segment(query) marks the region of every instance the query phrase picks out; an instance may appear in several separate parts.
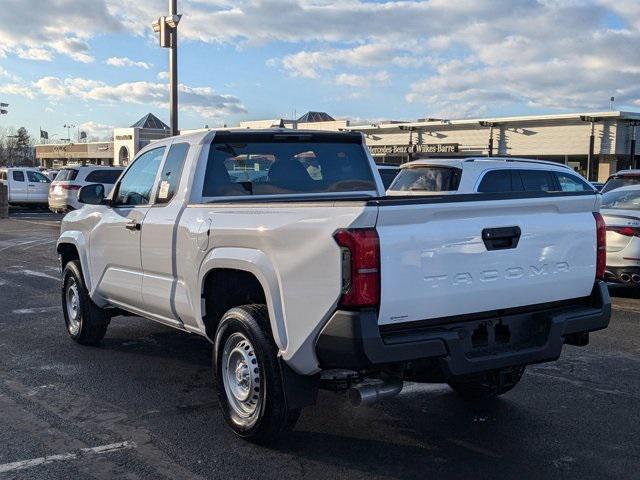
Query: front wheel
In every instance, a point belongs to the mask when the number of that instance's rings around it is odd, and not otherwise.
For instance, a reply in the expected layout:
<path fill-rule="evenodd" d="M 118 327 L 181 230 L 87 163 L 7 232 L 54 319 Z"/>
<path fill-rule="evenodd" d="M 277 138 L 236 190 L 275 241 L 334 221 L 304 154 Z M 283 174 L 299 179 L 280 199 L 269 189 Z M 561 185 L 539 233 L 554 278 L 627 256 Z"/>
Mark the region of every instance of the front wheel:
<path fill-rule="evenodd" d="M 65 322 L 68 334 L 76 342 L 86 345 L 94 345 L 99 343 L 106 333 L 111 318 L 106 311 L 100 308 L 91 300 L 84 282 L 79 261 L 75 260 L 67 263 L 63 272 L 62 304 Z"/>
<path fill-rule="evenodd" d="M 261 443 L 269 443 L 294 427 L 300 413 L 299 409 L 287 410 L 285 393 L 277 357 L 277 350 L 269 332 L 269 319 L 266 305 L 246 305 L 229 310 L 223 317 L 217 330 L 213 355 L 213 361 L 218 397 L 225 420 L 237 435 L 248 440 Z"/>
<path fill-rule="evenodd" d="M 523 375 L 525 370 L 524 366 L 510 367 L 483 373 L 454 378 L 450 379 L 448 383 L 450 387 L 465 399 L 475 400 L 492 398 L 506 393 L 514 388 L 519 382 Z"/>

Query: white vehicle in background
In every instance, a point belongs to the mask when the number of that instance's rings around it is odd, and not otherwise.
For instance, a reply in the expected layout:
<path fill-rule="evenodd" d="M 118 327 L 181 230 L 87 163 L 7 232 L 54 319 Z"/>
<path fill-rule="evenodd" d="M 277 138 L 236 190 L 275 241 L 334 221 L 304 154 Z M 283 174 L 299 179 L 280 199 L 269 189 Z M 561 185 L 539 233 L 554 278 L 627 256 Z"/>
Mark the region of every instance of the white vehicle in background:
<path fill-rule="evenodd" d="M 448 383 L 456 392 L 469 399 L 493 397 L 507 392 L 517 385 L 527 365 L 557 360 L 565 344 L 585 346 L 591 332 L 608 326 L 611 308 L 604 277 L 606 229 L 598 211 L 601 198 L 591 187 L 572 191 L 532 191 L 440 196 L 388 197 L 361 134 L 278 129 L 237 131 L 207 131 L 159 140 L 140 150 L 107 198 L 102 185 L 84 185 L 77 198 L 87 205 L 64 216 L 57 248 L 63 272 L 62 308 L 68 335 L 79 344 L 99 344 L 112 317 L 125 313 L 139 315 L 180 330 L 204 336 L 213 344 L 213 368 L 221 410 L 229 426 L 241 437 L 266 442 L 294 426 L 302 408 L 315 402 L 318 388 L 347 389 L 354 404 L 364 404 L 400 393 L 404 381 Z"/>
<path fill-rule="evenodd" d="M 77 200 L 78 192 L 82 186 L 90 184 L 102 184 L 105 190 L 105 194 L 109 194 L 114 185 L 124 169 L 119 167 L 95 166 L 71 166 L 61 169 L 52 184 L 48 194 L 48 199 L 49 209 L 54 212 L 63 213 L 83 207 Z"/>
<path fill-rule="evenodd" d="M 50 180 L 36 168 L 18 167 L 9 167 L 11 168 L 0 169 L 0 181 L 8 186 L 9 205 L 31 205 L 46 206 L 50 183 Z"/>
<path fill-rule="evenodd" d="M 385 189 L 387 189 L 392 183 L 396 177 L 400 170 L 399 166 L 395 165 L 389 165 L 377 164 L 376 166 L 382 180 Z"/>
<path fill-rule="evenodd" d="M 50 170 L 46 170 L 42 171 L 43 174 L 52 181 L 53 181 L 59 172 L 59 170 L 55 169 L 48 169 Z"/>
<path fill-rule="evenodd" d="M 609 177 L 600 191 L 604 194 L 610 191 L 618 188 L 627 186 L 640 185 L 640 170 L 636 169 L 630 169 L 626 170 L 621 170 L 617 172 Z"/>
<path fill-rule="evenodd" d="M 518 158 L 482 157 L 461 159 L 426 159 L 413 161 L 400 166 L 400 171 L 386 193 L 390 196 L 413 196 L 476 193 L 497 193 L 541 191 L 546 192 L 596 192 L 595 188 L 570 168 L 562 164 L 551 162 Z"/>
<path fill-rule="evenodd" d="M 607 254 L 606 279 L 610 285 L 616 285 L 640 287 L 640 185 L 632 185 L 630 186 L 618 187 L 603 194 L 601 211 L 607 228 Z"/>

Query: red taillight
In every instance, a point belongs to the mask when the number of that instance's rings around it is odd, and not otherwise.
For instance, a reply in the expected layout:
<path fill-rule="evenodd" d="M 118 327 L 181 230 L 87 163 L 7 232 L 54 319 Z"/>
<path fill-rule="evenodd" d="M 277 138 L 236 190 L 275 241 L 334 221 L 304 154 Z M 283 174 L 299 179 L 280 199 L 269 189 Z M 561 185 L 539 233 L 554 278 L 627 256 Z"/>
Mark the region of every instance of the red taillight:
<path fill-rule="evenodd" d="M 595 218 L 596 226 L 597 253 L 596 262 L 596 279 L 604 280 L 606 264 L 606 225 L 601 213 L 594 212 L 593 214 Z"/>
<path fill-rule="evenodd" d="M 625 236 L 633 236 L 640 237 L 640 229 L 631 227 L 607 227 L 607 231 L 611 231 L 619 234 Z"/>
<path fill-rule="evenodd" d="M 80 185 L 66 184 L 62 184 L 59 186 L 61 186 L 63 190 L 78 190 L 82 187 Z"/>
<path fill-rule="evenodd" d="M 375 229 L 346 229 L 337 231 L 334 235 L 335 240 L 341 248 L 342 274 L 342 296 L 340 302 L 340 307 L 347 308 L 378 307 L 380 295 L 380 264 L 379 241 L 378 235 Z"/>

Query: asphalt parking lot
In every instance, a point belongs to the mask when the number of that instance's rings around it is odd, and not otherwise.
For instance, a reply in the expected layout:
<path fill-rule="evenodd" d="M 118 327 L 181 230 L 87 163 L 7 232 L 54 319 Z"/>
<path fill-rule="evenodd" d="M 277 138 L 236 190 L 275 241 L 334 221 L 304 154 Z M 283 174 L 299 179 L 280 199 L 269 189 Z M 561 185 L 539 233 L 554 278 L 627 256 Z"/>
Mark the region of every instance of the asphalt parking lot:
<path fill-rule="evenodd" d="M 341 396 L 322 391 L 318 405 L 305 411 L 294 433 L 276 447 L 266 448 L 245 443 L 230 433 L 219 413 L 210 371 L 210 345 L 203 339 L 133 317 L 115 317 L 101 347 L 81 347 L 67 338 L 62 317 L 55 245 L 60 217 L 44 212 L 19 211 L 0 224 L 0 478 L 40 479 L 63 478 L 191 479 L 198 478 L 358 478 L 625 479 L 640 478 L 640 301 L 629 291 L 614 299 L 615 307 L 610 328 L 592 335 L 589 347 L 567 347 L 559 362 L 530 367 L 520 385 L 501 399 L 472 405 L 459 399 L 447 386 L 410 384 L 400 396 L 371 407 L 351 408 Z"/>

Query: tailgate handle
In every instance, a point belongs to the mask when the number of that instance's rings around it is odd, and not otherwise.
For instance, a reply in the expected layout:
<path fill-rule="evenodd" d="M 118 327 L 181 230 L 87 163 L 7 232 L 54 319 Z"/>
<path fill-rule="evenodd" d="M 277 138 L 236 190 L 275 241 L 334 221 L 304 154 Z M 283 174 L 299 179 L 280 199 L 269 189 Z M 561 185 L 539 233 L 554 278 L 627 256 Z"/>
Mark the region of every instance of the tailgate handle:
<path fill-rule="evenodd" d="M 521 229 L 517 226 L 513 226 L 513 227 L 487 228 L 482 231 L 482 238 L 486 248 L 490 251 L 493 250 L 512 249 L 517 247 L 521 234 Z"/>

